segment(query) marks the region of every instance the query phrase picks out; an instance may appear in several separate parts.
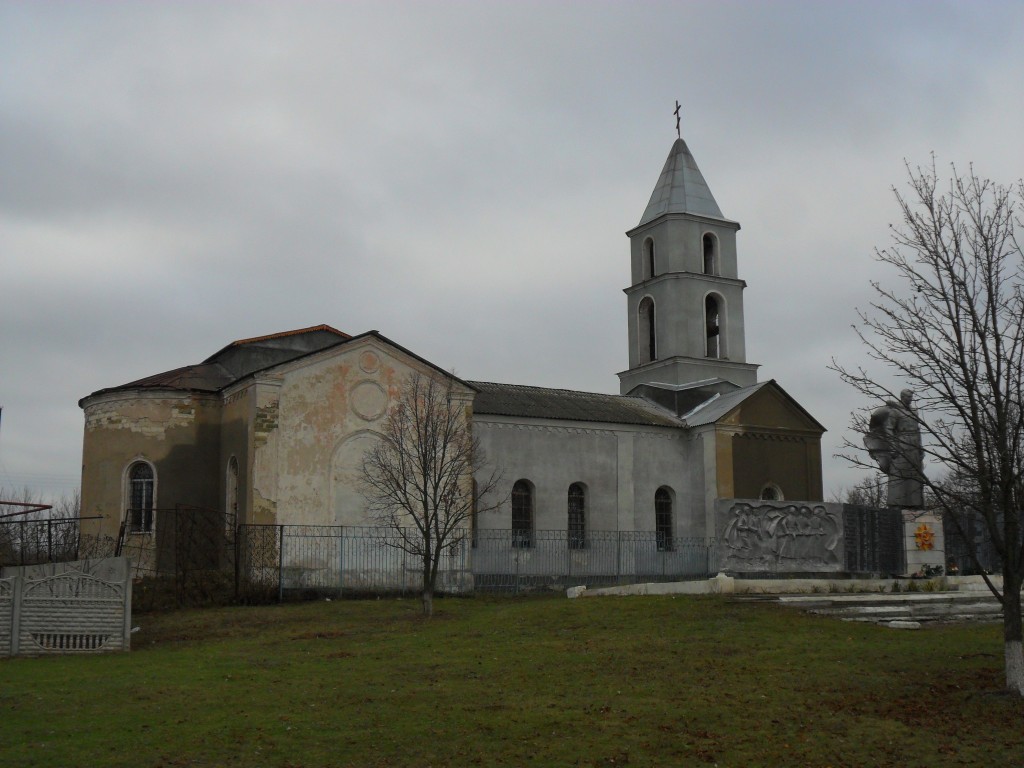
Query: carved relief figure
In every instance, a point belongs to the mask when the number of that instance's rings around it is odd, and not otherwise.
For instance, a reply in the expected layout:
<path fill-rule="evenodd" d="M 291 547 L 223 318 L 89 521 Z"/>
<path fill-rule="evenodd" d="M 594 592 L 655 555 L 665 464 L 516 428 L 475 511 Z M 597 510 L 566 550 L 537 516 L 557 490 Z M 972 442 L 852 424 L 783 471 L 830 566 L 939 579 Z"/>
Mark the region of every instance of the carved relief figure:
<path fill-rule="evenodd" d="M 724 528 L 723 537 L 728 553 L 725 560 L 746 569 L 785 570 L 811 570 L 834 566 L 841 561 L 837 548 L 840 538 L 838 523 L 824 506 L 799 506 L 791 504 L 783 507 L 766 505 L 755 507 L 748 504 L 737 504 L 730 510 L 732 517 Z"/>

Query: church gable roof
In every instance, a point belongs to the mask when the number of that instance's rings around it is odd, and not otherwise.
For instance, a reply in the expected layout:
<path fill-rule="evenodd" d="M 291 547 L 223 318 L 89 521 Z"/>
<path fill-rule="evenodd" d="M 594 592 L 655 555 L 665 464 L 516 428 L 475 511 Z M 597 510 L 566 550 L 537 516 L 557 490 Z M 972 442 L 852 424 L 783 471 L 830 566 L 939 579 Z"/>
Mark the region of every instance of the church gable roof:
<path fill-rule="evenodd" d="M 315 352 L 323 350 L 348 340 L 351 336 L 325 324 L 234 341 L 204 360 L 204 364 L 217 363 L 232 373 L 235 379 L 266 368 Z"/>
<path fill-rule="evenodd" d="M 250 374 L 348 341 L 353 337 L 327 325 L 320 325 L 300 329 L 234 341 L 200 363 L 181 367 L 94 392 L 91 396 L 120 391 L 142 389 L 156 389 L 214 393 Z"/>
<path fill-rule="evenodd" d="M 827 430 L 780 386 L 773 379 L 713 397 L 683 416 L 687 426 L 693 427 L 719 423 L 727 423 L 739 426 L 816 432 L 822 433 Z"/>
<path fill-rule="evenodd" d="M 639 397 L 582 392 L 578 391 L 486 382 L 470 381 L 469 384 L 478 390 L 473 406 L 474 414 L 498 415 L 525 418 L 540 418 L 560 420 L 677 427 L 684 426 L 682 422 L 664 409 Z"/>
<path fill-rule="evenodd" d="M 674 142 L 657 183 L 638 226 L 643 225 L 665 214 L 676 213 L 687 213 L 719 219 L 725 219 L 684 140 L 680 138 Z"/>
<path fill-rule="evenodd" d="M 224 367 L 217 364 L 207 364 L 202 364 L 182 367 L 143 378 L 120 386 L 100 391 L 108 391 L 118 389 L 179 389 L 184 390 L 214 392 L 232 381 L 234 377 Z"/>

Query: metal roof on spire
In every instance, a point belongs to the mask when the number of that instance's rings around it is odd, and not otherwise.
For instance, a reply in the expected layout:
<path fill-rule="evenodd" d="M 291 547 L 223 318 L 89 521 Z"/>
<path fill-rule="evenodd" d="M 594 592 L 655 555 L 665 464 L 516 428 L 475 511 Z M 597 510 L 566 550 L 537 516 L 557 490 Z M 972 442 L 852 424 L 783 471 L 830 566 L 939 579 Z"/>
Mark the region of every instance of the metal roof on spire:
<path fill-rule="evenodd" d="M 645 211 L 638 226 L 645 224 L 662 215 L 674 213 L 686 213 L 720 219 L 725 219 L 684 140 L 678 137 L 672 147 Z"/>

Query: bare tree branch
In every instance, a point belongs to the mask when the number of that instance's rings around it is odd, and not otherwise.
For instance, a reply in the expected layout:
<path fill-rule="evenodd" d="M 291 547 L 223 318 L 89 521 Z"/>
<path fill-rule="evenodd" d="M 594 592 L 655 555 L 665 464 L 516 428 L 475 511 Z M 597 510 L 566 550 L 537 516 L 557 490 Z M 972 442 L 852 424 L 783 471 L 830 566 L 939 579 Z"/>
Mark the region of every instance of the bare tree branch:
<path fill-rule="evenodd" d="M 477 514 L 498 508 L 501 499 L 480 508 L 480 498 L 490 498 L 501 480 L 497 471 L 484 475 L 485 457 L 471 430 L 470 399 L 453 388 L 453 378 L 436 378 L 414 373 L 408 379 L 397 402 L 392 406 L 383 425 L 382 439 L 365 454 L 362 467 L 362 487 L 372 516 L 377 524 L 394 532 L 397 536 L 386 539 L 389 544 L 419 559 L 422 565 L 423 605 L 425 614 L 430 615 L 439 568 L 445 551 L 451 551 L 465 540 Z"/>
<path fill-rule="evenodd" d="M 1004 607 L 1007 686 L 1024 695 L 1024 654 L 1021 650 L 1020 592 L 1024 573 L 1024 545 L 1021 516 L 1024 505 L 1024 333 L 1024 261 L 1019 241 L 1024 183 L 1009 188 L 977 176 L 972 166 L 965 175 L 952 166 L 948 189 L 937 174 L 934 157 L 929 168 L 907 166 L 909 193 L 894 190 L 902 222 L 892 227 L 892 245 L 876 251 L 877 260 L 897 273 L 894 286 L 873 283 L 876 297 L 855 328 L 869 355 L 916 393 L 925 454 L 933 468 L 923 479 L 930 497 L 967 544 L 973 559 L 979 559 L 972 533 L 977 522 L 1001 560 L 1003 591 L 986 579 Z M 871 400 L 884 401 L 895 394 L 864 369 L 848 369 L 833 360 L 832 367 L 844 381 Z M 843 455 L 857 466 L 872 467 L 859 446 L 848 441 Z M 853 414 L 854 429 L 864 432 L 864 414 Z"/>

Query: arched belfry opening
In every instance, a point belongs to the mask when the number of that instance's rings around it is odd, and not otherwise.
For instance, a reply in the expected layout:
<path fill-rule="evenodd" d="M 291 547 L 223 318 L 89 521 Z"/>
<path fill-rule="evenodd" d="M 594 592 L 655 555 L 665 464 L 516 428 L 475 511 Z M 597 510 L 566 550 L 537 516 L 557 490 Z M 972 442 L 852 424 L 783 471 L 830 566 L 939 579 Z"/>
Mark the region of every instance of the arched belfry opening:
<path fill-rule="evenodd" d="M 654 300 L 648 296 L 640 301 L 638 312 L 638 337 L 640 354 L 639 359 L 641 364 L 649 363 L 657 360 L 655 309 Z"/>
<path fill-rule="evenodd" d="M 702 240 L 703 248 L 703 273 L 709 275 L 719 275 L 718 252 L 718 240 L 712 233 L 705 233 Z"/>
<path fill-rule="evenodd" d="M 655 244 L 653 238 L 647 238 L 643 244 L 643 279 L 650 279 L 656 275 L 655 248 Z"/>
<path fill-rule="evenodd" d="M 706 358 L 723 358 L 725 354 L 722 331 L 721 299 L 713 294 L 708 294 L 705 299 Z"/>

